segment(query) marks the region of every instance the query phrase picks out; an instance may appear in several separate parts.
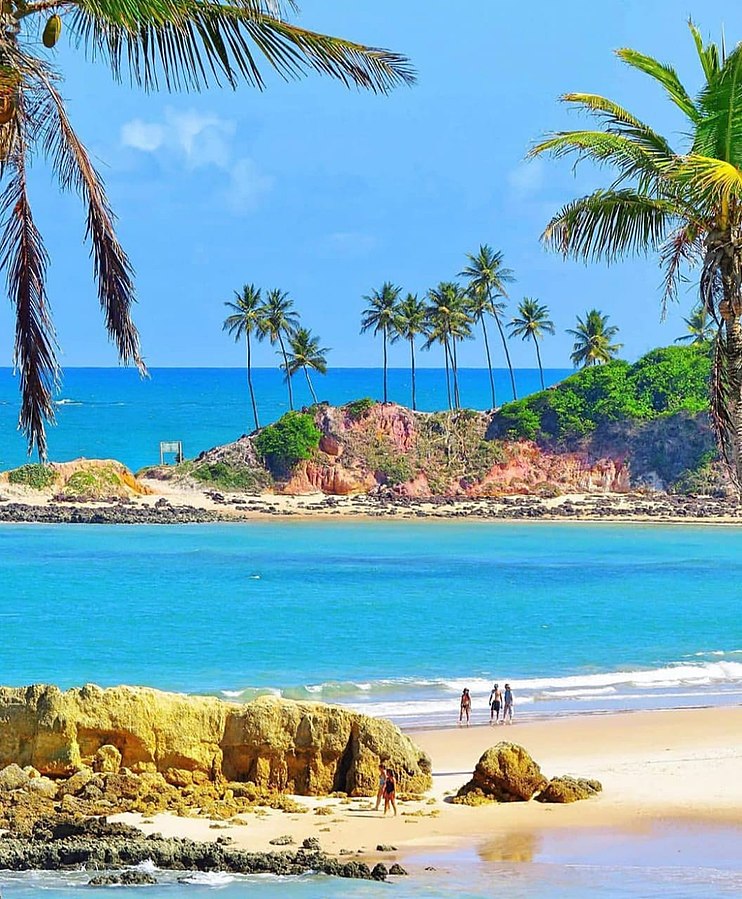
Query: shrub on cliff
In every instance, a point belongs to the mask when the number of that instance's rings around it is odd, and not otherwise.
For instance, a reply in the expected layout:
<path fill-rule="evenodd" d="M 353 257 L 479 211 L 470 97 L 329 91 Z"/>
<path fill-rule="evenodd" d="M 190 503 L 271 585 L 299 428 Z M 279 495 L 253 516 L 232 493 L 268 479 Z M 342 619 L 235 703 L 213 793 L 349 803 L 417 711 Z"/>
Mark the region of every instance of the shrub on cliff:
<path fill-rule="evenodd" d="M 255 437 L 254 444 L 256 451 L 261 455 L 272 470 L 287 471 L 300 461 L 309 459 L 318 448 L 321 434 L 314 421 L 313 417 L 309 414 L 290 411 L 272 425 L 265 428 Z"/>
<path fill-rule="evenodd" d="M 650 421 L 664 415 L 685 411 L 694 414 L 708 408 L 708 387 L 711 365 L 709 350 L 704 346 L 675 346 L 651 351 L 633 365 L 621 360 L 582 370 L 554 387 L 518 401 L 504 405 L 493 420 L 488 437 L 493 438 L 527 439 L 561 443 L 590 434 L 601 424 L 626 420 Z"/>
<path fill-rule="evenodd" d="M 52 486 L 56 479 L 56 475 L 54 470 L 45 465 L 37 463 L 33 463 L 24 465 L 8 473 L 8 479 L 10 484 L 27 486 L 36 490 L 43 490 Z"/>

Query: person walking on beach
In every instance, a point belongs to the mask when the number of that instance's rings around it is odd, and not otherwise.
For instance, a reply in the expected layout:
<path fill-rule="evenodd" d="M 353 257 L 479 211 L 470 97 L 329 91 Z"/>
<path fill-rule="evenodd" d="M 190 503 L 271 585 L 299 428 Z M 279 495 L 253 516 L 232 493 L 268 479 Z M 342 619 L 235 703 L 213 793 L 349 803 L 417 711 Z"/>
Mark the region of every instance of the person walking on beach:
<path fill-rule="evenodd" d="M 390 805 L 393 808 L 394 816 L 397 816 L 396 799 L 396 779 L 392 769 L 387 769 L 386 774 L 384 797 L 384 815 L 386 815 Z"/>
<path fill-rule="evenodd" d="M 513 718 L 513 695 L 509 684 L 505 683 L 504 699 L 504 703 L 502 721 L 503 724 L 507 723 L 512 724 Z"/>
<path fill-rule="evenodd" d="M 385 794 L 387 775 L 386 767 L 381 763 L 379 763 L 378 785 L 375 810 L 378 811 Z"/>
<path fill-rule="evenodd" d="M 499 723 L 499 718 L 502 701 L 502 692 L 499 688 L 499 684 L 495 683 L 491 692 L 489 700 L 491 711 L 490 725 Z"/>
<path fill-rule="evenodd" d="M 460 710 L 459 724 L 460 726 L 465 716 L 467 728 L 470 723 L 471 698 L 468 688 L 464 688 L 462 694 L 460 702 Z"/>

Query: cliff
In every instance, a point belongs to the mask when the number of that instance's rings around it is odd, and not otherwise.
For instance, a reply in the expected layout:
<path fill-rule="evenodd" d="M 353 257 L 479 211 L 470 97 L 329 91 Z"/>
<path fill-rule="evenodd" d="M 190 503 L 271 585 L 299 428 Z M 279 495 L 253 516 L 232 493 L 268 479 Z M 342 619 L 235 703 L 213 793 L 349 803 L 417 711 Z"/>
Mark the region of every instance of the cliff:
<path fill-rule="evenodd" d="M 15 764 L 51 778 L 68 778 L 85 769 L 113 775 L 125 769 L 132 775 L 161 774 L 169 785 L 188 785 L 198 781 L 251 783 L 258 789 L 321 796 L 338 790 L 353 795 L 374 794 L 380 760 L 398 769 L 405 790 L 421 793 L 431 787 L 429 759 L 389 721 L 373 719 L 338 707 L 264 697 L 245 705 L 229 704 L 214 698 L 170 694 L 146 688 L 120 687 L 105 689 L 90 685 L 64 692 L 53 686 L 36 685 L 23 688 L 0 688 L 0 769 Z"/>

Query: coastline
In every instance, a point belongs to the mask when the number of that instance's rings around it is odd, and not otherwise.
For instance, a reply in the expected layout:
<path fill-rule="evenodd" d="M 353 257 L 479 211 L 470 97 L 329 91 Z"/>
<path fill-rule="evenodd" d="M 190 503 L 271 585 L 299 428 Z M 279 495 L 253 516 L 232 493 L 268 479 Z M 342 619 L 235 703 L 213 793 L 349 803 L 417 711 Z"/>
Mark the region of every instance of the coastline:
<path fill-rule="evenodd" d="M 316 837 L 329 855 L 353 854 L 370 862 L 406 859 L 417 854 L 456 851 L 472 845 L 489 846 L 489 861 L 500 851 L 505 853 L 534 833 L 579 832 L 589 839 L 589 833 L 606 830 L 638 833 L 659 825 L 730 827 L 742 835 L 742 707 L 622 713 L 523 723 L 496 727 L 483 726 L 410 731 L 409 735 L 433 758 L 433 790 L 420 800 L 400 803 L 397 818 L 375 812 L 369 800 L 297 797 L 307 814 L 287 814 L 272 810 L 246 817 L 246 825 L 219 824 L 203 819 L 158 815 L 149 820 L 129 813 L 113 819 L 135 825 L 145 832 L 209 841 L 228 836 L 235 847 L 265 852 L 275 848 L 269 841 L 287 835 L 299 846 L 306 837 Z M 503 739 L 523 744 L 548 776 L 566 773 L 596 778 L 603 783 L 603 792 L 595 798 L 567 805 L 541 804 L 535 801 L 470 807 L 451 804 L 446 798 L 468 780 L 482 751 Z M 395 846 L 381 851 L 376 846 Z"/>
<path fill-rule="evenodd" d="M 231 523 L 273 519 L 366 521 L 379 519 L 401 521 L 491 521 L 593 522 L 655 524 L 709 524 L 742 525 L 742 505 L 714 497 L 685 496 L 660 493 L 573 493 L 555 497 L 520 495 L 474 498 L 437 497 L 416 499 L 391 495 L 361 495 L 337 496 L 320 493 L 299 495 L 222 493 L 212 490 L 170 489 L 161 481 L 147 484 L 152 493 L 107 501 L 56 501 L 47 493 L 4 483 L 0 484 L 0 523 L 157 524 Z"/>

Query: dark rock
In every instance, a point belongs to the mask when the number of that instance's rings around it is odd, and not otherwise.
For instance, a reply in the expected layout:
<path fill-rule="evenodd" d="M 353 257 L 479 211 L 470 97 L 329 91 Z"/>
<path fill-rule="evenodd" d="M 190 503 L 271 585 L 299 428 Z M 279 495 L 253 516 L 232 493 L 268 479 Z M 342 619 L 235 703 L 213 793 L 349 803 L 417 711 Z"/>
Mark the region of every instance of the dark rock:
<path fill-rule="evenodd" d="M 602 791 L 602 786 L 599 781 L 568 776 L 554 777 L 536 798 L 539 802 L 548 803 L 569 803 L 589 798 Z"/>
<path fill-rule="evenodd" d="M 320 843 L 318 839 L 314 837 L 308 837 L 303 840 L 302 845 L 302 849 L 314 851 L 320 851 Z"/>
<path fill-rule="evenodd" d="M 272 845 L 290 845 L 294 843 L 294 839 L 289 835 L 282 835 L 277 837 L 270 840 L 269 843 Z M 304 846 L 304 848 L 312 848 L 310 847 Z M 316 847 L 319 848 L 319 845 Z"/>
<path fill-rule="evenodd" d="M 397 862 L 390 867 L 389 871 L 389 875 L 400 876 L 407 876 L 408 872 L 400 865 Z"/>
<path fill-rule="evenodd" d="M 120 886 L 143 885 L 153 885 L 158 883 L 157 879 L 149 873 L 139 870 L 129 870 L 118 874 L 98 875 L 94 877 L 88 882 L 88 886 Z"/>
<path fill-rule="evenodd" d="M 386 866 L 382 863 L 377 863 L 371 871 L 371 876 L 374 880 L 381 881 L 385 881 L 389 873 L 389 871 Z"/>
<path fill-rule="evenodd" d="M 380 852 L 392 852 L 397 851 L 397 847 L 390 844 L 377 844 L 376 850 Z"/>

